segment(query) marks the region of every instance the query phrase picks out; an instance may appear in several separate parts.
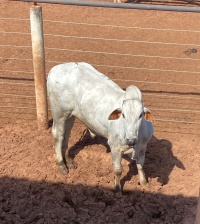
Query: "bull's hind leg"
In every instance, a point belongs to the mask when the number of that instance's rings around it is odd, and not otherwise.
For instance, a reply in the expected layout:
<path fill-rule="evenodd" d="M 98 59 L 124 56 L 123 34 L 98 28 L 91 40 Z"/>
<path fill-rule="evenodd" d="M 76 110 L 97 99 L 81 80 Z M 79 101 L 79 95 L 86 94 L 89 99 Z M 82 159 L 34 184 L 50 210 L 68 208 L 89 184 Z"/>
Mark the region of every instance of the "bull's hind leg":
<path fill-rule="evenodd" d="M 54 119 L 53 123 L 52 132 L 52 133 L 54 137 L 54 143 L 56 154 L 57 159 L 57 163 L 62 174 L 68 174 L 68 170 L 66 166 L 66 161 L 65 156 L 66 150 L 68 146 L 68 143 L 70 132 L 74 122 L 75 117 L 71 117 L 67 119 L 63 117 L 59 119 Z"/>
<path fill-rule="evenodd" d="M 63 118 L 59 118 L 61 119 L 53 119 L 53 123 L 52 132 L 54 139 L 54 145 L 56 154 L 57 162 L 58 165 L 61 173 L 63 174 L 67 174 L 68 172 L 67 168 L 65 164 L 65 159 L 63 155 L 62 148 L 64 139 L 65 125 L 65 119 Z"/>
<path fill-rule="evenodd" d="M 77 168 L 77 166 L 75 162 L 69 157 L 69 153 L 68 144 L 71 131 L 72 128 L 74 123 L 75 117 L 73 116 L 71 117 L 66 120 L 65 127 L 64 141 L 63 146 L 63 157 L 66 158 L 66 164 L 69 169 L 73 168 Z"/>

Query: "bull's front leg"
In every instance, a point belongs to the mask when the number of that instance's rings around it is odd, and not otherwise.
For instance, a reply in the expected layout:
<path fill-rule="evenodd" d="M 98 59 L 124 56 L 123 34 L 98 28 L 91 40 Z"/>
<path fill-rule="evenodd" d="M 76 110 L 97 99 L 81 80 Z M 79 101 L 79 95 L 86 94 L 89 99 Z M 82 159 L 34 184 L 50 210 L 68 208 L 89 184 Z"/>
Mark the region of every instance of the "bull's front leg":
<path fill-rule="evenodd" d="M 142 147 L 142 149 L 140 149 L 137 161 L 136 162 L 137 167 L 138 171 L 139 179 L 140 184 L 144 187 L 149 187 L 149 185 L 146 179 L 145 174 L 143 170 L 143 166 L 145 161 L 145 157 L 146 147 Z"/>
<path fill-rule="evenodd" d="M 114 190 L 116 192 L 120 192 L 121 190 L 121 184 L 120 182 L 121 176 L 123 169 L 121 163 L 122 157 L 122 153 L 120 149 L 112 148 L 111 146 L 111 151 L 114 168 L 115 179 L 115 183 Z"/>

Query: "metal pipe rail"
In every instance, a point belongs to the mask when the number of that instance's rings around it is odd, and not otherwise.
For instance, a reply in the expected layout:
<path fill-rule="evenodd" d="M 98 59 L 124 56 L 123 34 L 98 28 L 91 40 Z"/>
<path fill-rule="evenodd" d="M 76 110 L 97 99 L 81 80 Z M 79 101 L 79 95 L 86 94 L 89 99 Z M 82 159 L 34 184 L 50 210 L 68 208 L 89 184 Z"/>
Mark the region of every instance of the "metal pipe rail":
<path fill-rule="evenodd" d="M 83 0 L 82 1 L 80 0 L 10 0 L 13 1 L 30 2 L 34 2 L 34 4 L 41 3 L 59 4 L 68 5 L 88 6 L 94 7 L 98 7 L 117 8 L 132 9 L 149 10 L 168 11 L 187 12 L 200 12 L 200 7 L 196 7 L 176 6 L 171 6 L 157 5 L 141 4 L 121 3 L 113 3 L 99 2 L 95 2 Z"/>

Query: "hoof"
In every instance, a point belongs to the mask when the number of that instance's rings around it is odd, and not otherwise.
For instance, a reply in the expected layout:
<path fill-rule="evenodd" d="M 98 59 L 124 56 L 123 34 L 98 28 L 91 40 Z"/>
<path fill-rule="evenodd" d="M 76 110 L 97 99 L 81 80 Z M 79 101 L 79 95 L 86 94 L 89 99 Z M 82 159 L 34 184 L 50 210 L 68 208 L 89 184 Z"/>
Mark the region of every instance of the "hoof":
<path fill-rule="evenodd" d="M 77 167 L 77 163 L 73 162 L 75 161 L 69 161 L 71 162 L 67 163 L 67 167 L 70 169 L 76 169 Z"/>
<path fill-rule="evenodd" d="M 140 184 L 144 190 L 150 190 L 150 184 L 146 181 L 142 181 L 144 182 L 140 182 Z"/>
<path fill-rule="evenodd" d="M 117 185 L 114 187 L 114 192 L 117 193 L 121 192 L 121 187 Z"/>
<path fill-rule="evenodd" d="M 59 170 L 61 174 L 66 175 L 70 172 L 68 170 L 66 166 L 67 165 L 61 164 L 63 165 L 57 165 L 59 166 Z"/>

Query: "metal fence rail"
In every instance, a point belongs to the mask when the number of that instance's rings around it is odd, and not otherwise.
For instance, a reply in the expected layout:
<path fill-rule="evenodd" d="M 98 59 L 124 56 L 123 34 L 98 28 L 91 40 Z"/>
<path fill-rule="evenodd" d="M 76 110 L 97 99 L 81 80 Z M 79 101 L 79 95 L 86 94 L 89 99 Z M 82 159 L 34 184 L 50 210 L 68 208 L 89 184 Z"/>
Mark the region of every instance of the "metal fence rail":
<path fill-rule="evenodd" d="M 96 7 L 116 8 L 130 9 L 149 10 L 171 11 L 182 12 L 200 12 L 200 7 L 195 7 L 175 6 L 170 6 L 160 5 L 140 4 L 120 3 L 120 4 L 104 2 L 95 2 L 83 0 L 82 1 L 74 0 L 34 0 L 35 3 L 47 3 L 54 4 L 73 5 L 83 6 Z M 11 0 L 13 1 L 32 2 L 34 1 L 32 0 Z"/>

